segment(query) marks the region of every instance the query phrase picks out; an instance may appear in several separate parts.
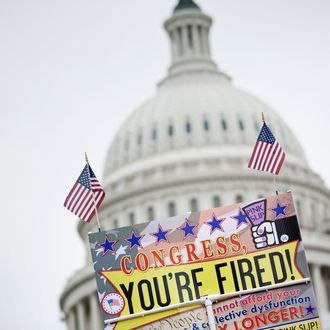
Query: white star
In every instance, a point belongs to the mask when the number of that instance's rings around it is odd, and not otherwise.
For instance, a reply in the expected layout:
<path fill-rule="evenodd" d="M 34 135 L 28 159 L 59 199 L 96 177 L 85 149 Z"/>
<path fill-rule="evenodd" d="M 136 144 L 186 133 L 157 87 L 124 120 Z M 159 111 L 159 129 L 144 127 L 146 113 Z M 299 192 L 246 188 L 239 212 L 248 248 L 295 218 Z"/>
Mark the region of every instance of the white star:
<path fill-rule="evenodd" d="M 100 302 L 102 300 L 105 294 L 105 292 L 101 293 L 98 292 L 99 300 Z"/>
<path fill-rule="evenodd" d="M 125 246 L 121 245 L 120 246 L 116 252 L 115 258 L 117 261 L 117 258 L 121 255 L 122 255 L 126 254 L 126 250 L 128 246 L 129 245 Z"/>
<path fill-rule="evenodd" d="M 95 248 L 98 243 L 96 242 L 94 243 L 90 243 L 90 247 L 91 249 L 95 249 Z"/>
<path fill-rule="evenodd" d="M 107 280 L 107 278 L 102 275 L 100 275 L 100 278 L 102 278 L 104 282 L 104 286 L 106 284 Z M 102 271 L 107 271 L 112 269 L 112 267 L 111 267 L 107 269 L 106 270 L 103 266 Z"/>
<path fill-rule="evenodd" d="M 100 248 L 95 250 L 96 252 L 96 256 L 97 256 L 102 252 L 103 252 L 104 249 L 103 248 Z"/>

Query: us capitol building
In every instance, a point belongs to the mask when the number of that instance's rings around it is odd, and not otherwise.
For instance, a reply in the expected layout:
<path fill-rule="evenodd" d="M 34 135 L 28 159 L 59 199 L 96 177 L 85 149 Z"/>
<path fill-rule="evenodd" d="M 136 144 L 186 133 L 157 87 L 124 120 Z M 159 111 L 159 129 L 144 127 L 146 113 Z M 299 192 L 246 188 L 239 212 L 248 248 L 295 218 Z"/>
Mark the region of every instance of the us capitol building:
<path fill-rule="evenodd" d="M 252 200 L 274 192 L 273 178 L 270 174 L 249 170 L 247 164 L 261 126 L 260 116 L 263 111 L 268 123 L 287 154 L 286 162 L 277 181 L 280 191 L 293 190 L 308 260 L 324 328 L 330 325 L 330 192 L 318 174 L 309 167 L 303 149 L 291 130 L 273 109 L 253 95 L 238 89 L 233 85 L 229 76 L 219 70 L 211 55 L 209 41 L 209 32 L 212 22 L 211 18 L 202 12 L 199 6 L 191 0 L 180 0 L 172 15 L 164 24 L 170 39 L 172 54 L 172 63 L 165 78 L 159 83 L 156 94 L 135 110 L 120 128 L 108 151 L 102 183 L 110 197 L 102 206 L 100 212 L 101 223 L 104 228 L 114 228 L 185 213 L 189 210 L 194 211 L 237 202 Z M 85 244 L 87 264 L 69 279 L 60 298 L 60 304 L 68 330 L 103 330 L 96 290 L 96 282 L 91 262 L 87 233 L 96 229 L 95 221 L 90 225 L 81 222 L 78 226 L 78 232 Z"/>

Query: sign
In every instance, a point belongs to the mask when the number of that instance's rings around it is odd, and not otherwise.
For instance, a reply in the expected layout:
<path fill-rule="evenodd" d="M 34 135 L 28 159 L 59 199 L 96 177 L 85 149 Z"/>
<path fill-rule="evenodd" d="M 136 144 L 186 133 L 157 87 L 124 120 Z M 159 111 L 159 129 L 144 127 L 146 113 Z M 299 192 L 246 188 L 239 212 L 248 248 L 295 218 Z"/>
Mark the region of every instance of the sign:
<path fill-rule="evenodd" d="M 195 330 L 208 328 L 208 318 L 201 300 L 204 296 L 218 297 L 213 307 L 217 329 L 285 329 L 290 323 L 291 329 L 318 329 L 320 325 L 312 285 L 303 279 L 310 277 L 307 265 L 291 193 L 285 193 L 246 203 L 236 204 L 175 217 L 139 224 L 132 226 L 89 234 L 89 238 L 96 276 L 101 308 L 104 320 L 119 319 L 117 323 L 111 325 L 106 329 L 188 329 Z M 144 317 L 130 318 L 144 314 Z"/>

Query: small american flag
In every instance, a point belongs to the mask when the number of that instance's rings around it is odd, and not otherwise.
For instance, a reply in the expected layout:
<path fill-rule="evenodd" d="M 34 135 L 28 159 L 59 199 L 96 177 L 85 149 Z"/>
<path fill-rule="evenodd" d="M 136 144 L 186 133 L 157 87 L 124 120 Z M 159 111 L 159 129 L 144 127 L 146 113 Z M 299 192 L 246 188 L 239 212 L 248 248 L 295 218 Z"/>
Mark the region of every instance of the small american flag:
<path fill-rule="evenodd" d="M 63 205 L 70 211 L 81 219 L 87 222 L 90 222 L 96 212 L 95 205 L 97 210 L 102 202 L 105 196 L 105 192 L 103 188 L 100 184 L 88 163 L 84 168 L 78 179 L 72 188 L 67 197 Z"/>
<path fill-rule="evenodd" d="M 278 175 L 281 168 L 285 159 L 285 154 L 282 148 L 276 139 L 267 125 L 264 122 L 263 125 L 254 148 L 249 162 L 248 167 L 254 169 L 269 172 Z"/>
<path fill-rule="evenodd" d="M 108 302 L 109 305 L 112 306 L 119 306 L 120 304 L 118 300 L 116 299 L 109 299 Z"/>

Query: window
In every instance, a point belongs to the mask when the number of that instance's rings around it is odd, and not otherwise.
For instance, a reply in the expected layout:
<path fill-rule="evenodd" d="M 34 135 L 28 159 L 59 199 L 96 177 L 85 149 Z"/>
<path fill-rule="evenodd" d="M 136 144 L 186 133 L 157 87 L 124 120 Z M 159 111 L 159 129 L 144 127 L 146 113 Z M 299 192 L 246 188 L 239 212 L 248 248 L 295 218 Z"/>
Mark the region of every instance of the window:
<path fill-rule="evenodd" d="M 236 196 L 236 203 L 240 203 L 243 202 L 243 196 L 239 194 L 237 195 Z"/>
<path fill-rule="evenodd" d="M 198 210 L 198 202 L 196 198 L 192 198 L 190 201 L 190 210 L 193 212 L 197 212 Z"/>
<path fill-rule="evenodd" d="M 118 219 L 114 219 L 113 222 L 113 226 L 114 228 L 118 228 Z"/>
<path fill-rule="evenodd" d="M 204 129 L 205 131 L 209 131 L 209 124 L 208 120 L 205 119 L 204 122 Z"/>
<path fill-rule="evenodd" d="M 191 126 L 190 122 L 186 122 L 186 131 L 188 134 L 191 133 Z"/>
<path fill-rule="evenodd" d="M 224 119 L 223 118 L 221 122 L 222 128 L 225 132 L 226 131 L 228 127 L 227 124 L 226 120 Z"/>
<path fill-rule="evenodd" d="M 152 134 L 152 140 L 155 141 L 157 140 L 157 130 L 155 129 L 153 129 Z"/>
<path fill-rule="evenodd" d="M 174 134 L 174 129 L 173 125 L 169 125 L 168 130 L 168 134 L 169 136 L 173 136 Z"/>
<path fill-rule="evenodd" d="M 213 207 L 216 208 L 220 206 L 221 205 L 220 198 L 219 196 L 214 196 L 213 199 Z"/>
<path fill-rule="evenodd" d="M 169 217 L 172 217 L 176 215 L 176 207 L 174 202 L 170 202 L 168 205 L 168 211 Z"/>
<path fill-rule="evenodd" d="M 243 131 L 244 131 L 244 124 L 242 120 L 240 118 L 238 122 L 240 130 Z"/>
<path fill-rule="evenodd" d="M 129 215 L 129 225 L 133 226 L 135 223 L 135 216 L 133 212 L 130 212 Z"/>
<path fill-rule="evenodd" d="M 148 207 L 147 211 L 147 215 L 148 221 L 154 220 L 155 216 L 154 215 L 154 208 L 150 206 L 151 207 Z"/>

